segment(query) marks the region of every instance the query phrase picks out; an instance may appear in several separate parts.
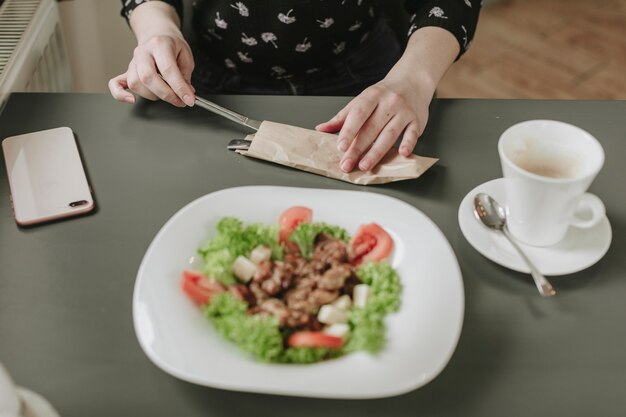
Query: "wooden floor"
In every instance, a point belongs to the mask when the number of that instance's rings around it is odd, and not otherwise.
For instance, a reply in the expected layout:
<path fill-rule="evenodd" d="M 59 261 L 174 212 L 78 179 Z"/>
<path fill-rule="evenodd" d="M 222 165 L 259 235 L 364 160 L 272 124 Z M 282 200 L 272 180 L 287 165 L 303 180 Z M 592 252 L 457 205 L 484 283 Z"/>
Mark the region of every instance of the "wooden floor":
<path fill-rule="evenodd" d="M 491 98 L 580 99 L 626 99 L 626 0 L 503 0 L 483 7 L 474 41 L 469 51 L 449 71 L 439 85 L 438 97 Z"/>

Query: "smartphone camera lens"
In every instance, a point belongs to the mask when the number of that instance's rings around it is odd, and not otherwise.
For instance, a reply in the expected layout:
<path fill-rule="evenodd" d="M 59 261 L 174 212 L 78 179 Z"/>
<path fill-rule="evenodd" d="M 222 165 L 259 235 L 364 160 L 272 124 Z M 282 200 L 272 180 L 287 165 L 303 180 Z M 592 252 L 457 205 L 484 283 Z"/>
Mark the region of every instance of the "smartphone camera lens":
<path fill-rule="evenodd" d="M 80 201 L 76 201 L 69 203 L 69 206 L 75 208 L 75 207 L 79 207 L 84 205 L 88 203 L 86 200 L 78 200 Z"/>

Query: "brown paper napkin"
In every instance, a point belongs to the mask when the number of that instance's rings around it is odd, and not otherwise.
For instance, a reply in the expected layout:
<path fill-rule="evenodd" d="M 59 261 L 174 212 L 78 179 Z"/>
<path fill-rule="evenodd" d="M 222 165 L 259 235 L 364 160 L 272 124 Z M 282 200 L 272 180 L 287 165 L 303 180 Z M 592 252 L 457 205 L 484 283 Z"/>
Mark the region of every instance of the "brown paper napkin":
<path fill-rule="evenodd" d="M 376 168 L 368 172 L 356 170 L 347 174 L 339 169 L 339 163 L 342 153 L 336 146 L 337 137 L 336 135 L 269 121 L 264 121 L 256 134 L 247 137 L 253 142 L 248 150 L 236 151 L 243 155 L 272 162 L 328 177 L 360 185 L 380 184 L 409 179 L 417 178 L 435 163 L 438 159 L 413 155 L 405 157 L 398 154 L 397 149 L 393 148 L 388 152 Z"/>

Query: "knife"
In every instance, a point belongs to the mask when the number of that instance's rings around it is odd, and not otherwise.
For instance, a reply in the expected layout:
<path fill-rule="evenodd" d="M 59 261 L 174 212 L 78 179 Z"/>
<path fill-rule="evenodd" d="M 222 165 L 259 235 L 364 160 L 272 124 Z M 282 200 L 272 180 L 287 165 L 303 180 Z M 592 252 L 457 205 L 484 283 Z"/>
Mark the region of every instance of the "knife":
<path fill-rule="evenodd" d="M 251 140 L 243 139 L 232 139 L 227 145 L 227 149 L 235 151 L 240 150 L 248 150 L 252 143 L 252 141 Z"/>
<path fill-rule="evenodd" d="M 260 128 L 261 121 L 255 120 L 218 105 L 217 104 L 202 98 L 198 96 L 196 96 L 195 104 L 203 108 L 226 118 L 230 120 L 245 126 L 252 129 L 256 131 Z"/>

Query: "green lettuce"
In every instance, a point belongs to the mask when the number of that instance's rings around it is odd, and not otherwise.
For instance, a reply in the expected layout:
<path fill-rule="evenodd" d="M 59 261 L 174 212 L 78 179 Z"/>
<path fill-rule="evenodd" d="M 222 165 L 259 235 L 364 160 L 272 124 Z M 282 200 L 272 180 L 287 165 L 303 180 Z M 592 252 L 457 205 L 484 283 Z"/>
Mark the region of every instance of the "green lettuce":
<path fill-rule="evenodd" d="M 280 330 L 278 320 L 272 316 L 247 315 L 247 303 L 238 299 L 231 293 L 226 292 L 212 296 L 211 303 L 204 307 L 204 313 L 212 322 L 216 330 L 226 338 L 237 344 L 242 350 L 265 362 L 294 363 L 312 363 L 340 355 L 340 351 L 336 349 L 300 347 L 296 348 L 284 348 L 283 341 L 283 335 Z"/>
<path fill-rule="evenodd" d="M 351 331 L 348 342 L 344 346 L 343 350 L 347 352 L 363 350 L 373 353 L 380 351 L 384 347 L 385 341 L 385 326 L 384 319 L 387 314 L 397 311 L 400 307 L 401 281 L 394 269 L 386 262 L 370 262 L 359 267 L 356 274 L 362 282 L 370 286 L 370 295 L 364 308 L 352 308 L 348 314 Z"/>
<path fill-rule="evenodd" d="M 319 222 L 317 223 L 302 223 L 293 231 L 289 237 L 289 240 L 297 244 L 303 257 L 310 259 L 313 253 L 316 238 L 321 232 L 348 243 L 349 235 L 343 228 L 326 224 L 326 223 Z"/>
<path fill-rule="evenodd" d="M 334 358 L 342 355 L 342 351 L 338 349 L 303 347 L 292 347 L 286 349 L 281 357 L 281 362 L 286 363 L 290 363 L 305 364 L 319 362 L 323 360 Z"/>
<path fill-rule="evenodd" d="M 283 259 L 283 248 L 278 241 L 279 225 L 253 224 L 245 226 L 240 219 L 232 217 L 224 217 L 217 225 L 217 235 L 208 241 L 198 250 L 204 261 L 202 272 L 208 276 L 228 285 L 233 284 L 236 280 L 232 273 L 232 265 L 237 256 L 248 256 L 253 249 L 260 245 L 264 245 L 270 247 L 272 251 L 272 259 Z"/>
<path fill-rule="evenodd" d="M 204 310 L 205 315 L 210 318 L 216 330 L 226 338 L 234 342 L 243 350 L 253 355 L 264 362 L 278 362 L 283 352 L 283 340 L 279 329 L 278 320 L 272 316 L 249 315 L 246 313 L 247 305 L 244 301 L 238 300 L 232 293 L 226 292 L 212 296 L 211 303 L 206 306 Z"/>
<path fill-rule="evenodd" d="M 248 304 L 238 299 L 230 292 L 215 295 L 203 311 L 220 334 L 237 344 L 242 350 L 265 362 L 305 364 L 316 362 L 359 350 L 375 353 L 380 351 L 385 346 L 385 317 L 399 309 L 402 288 L 400 278 L 389 264 L 370 262 L 359 267 L 356 273 L 361 282 L 370 285 L 370 295 L 365 308 L 353 307 L 348 313 L 350 332 L 342 349 L 302 347 L 286 347 L 284 341 L 288 335 L 280 328 L 277 318 L 269 316 L 247 314 Z M 279 226 L 258 224 L 245 225 L 237 218 L 227 217 L 218 222 L 216 235 L 198 250 L 205 262 L 202 272 L 228 285 L 236 282 L 231 269 L 232 264 L 237 256 L 247 256 L 257 245 L 266 245 L 272 249 L 272 259 L 278 260 L 283 259 L 284 253 L 278 239 Z M 310 258 L 313 252 L 315 238 L 321 233 L 326 233 L 347 243 L 349 236 L 343 228 L 322 223 L 300 224 L 289 238 L 299 246 L 303 256 Z"/>

